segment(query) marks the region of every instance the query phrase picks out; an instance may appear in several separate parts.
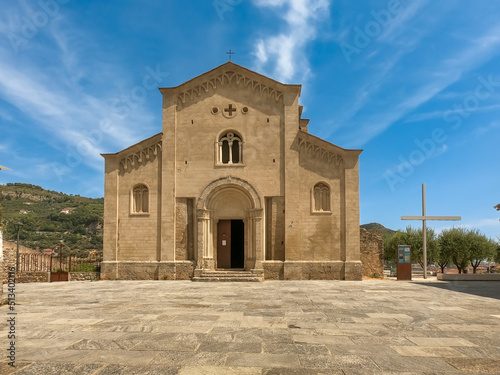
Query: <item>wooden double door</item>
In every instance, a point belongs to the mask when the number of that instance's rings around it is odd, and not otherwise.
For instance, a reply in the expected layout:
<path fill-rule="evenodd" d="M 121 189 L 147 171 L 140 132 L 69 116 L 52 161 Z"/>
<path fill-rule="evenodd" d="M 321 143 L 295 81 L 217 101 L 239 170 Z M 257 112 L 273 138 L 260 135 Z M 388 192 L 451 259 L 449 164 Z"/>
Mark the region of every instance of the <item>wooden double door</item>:
<path fill-rule="evenodd" d="M 217 227 L 217 268 L 222 269 L 244 269 L 244 224 L 243 220 L 219 220 Z"/>

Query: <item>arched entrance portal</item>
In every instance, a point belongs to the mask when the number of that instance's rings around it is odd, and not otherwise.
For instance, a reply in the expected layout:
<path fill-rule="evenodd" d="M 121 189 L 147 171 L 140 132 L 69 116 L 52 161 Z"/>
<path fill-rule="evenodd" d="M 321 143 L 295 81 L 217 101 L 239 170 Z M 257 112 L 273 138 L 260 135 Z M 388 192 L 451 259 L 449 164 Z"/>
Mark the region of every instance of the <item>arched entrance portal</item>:
<path fill-rule="evenodd" d="M 262 209 L 261 200 L 255 189 L 246 181 L 231 176 L 214 181 L 205 188 L 198 200 L 197 206 L 198 230 L 197 270 L 230 269 L 262 270 Z"/>

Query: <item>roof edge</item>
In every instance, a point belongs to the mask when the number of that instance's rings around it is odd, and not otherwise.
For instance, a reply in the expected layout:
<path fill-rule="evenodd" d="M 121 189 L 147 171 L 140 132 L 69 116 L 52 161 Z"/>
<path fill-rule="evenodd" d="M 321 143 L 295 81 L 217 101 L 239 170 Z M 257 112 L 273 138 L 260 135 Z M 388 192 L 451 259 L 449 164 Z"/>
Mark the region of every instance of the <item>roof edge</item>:
<path fill-rule="evenodd" d="M 115 153 L 101 153 L 100 155 L 104 158 L 115 156 L 116 156 L 122 153 L 127 152 L 133 149 L 134 148 L 141 147 L 146 143 L 150 142 L 156 138 L 157 137 L 162 138 L 164 132 L 160 132 L 131 146 L 130 146 Z"/>

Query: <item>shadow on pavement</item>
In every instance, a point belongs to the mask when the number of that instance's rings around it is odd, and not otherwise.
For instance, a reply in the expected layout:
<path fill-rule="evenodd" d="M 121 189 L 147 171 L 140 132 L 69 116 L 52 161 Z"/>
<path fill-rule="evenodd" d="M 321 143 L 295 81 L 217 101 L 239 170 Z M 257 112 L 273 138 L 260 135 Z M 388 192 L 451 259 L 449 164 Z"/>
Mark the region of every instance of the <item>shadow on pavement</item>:
<path fill-rule="evenodd" d="M 500 281 L 439 281 L 435 282 L 418 283 L 419 285 L 432 287 L 449 290 L 457 292 L 471 294 L 482 297 L 494 298 L 500 300 Z"/>

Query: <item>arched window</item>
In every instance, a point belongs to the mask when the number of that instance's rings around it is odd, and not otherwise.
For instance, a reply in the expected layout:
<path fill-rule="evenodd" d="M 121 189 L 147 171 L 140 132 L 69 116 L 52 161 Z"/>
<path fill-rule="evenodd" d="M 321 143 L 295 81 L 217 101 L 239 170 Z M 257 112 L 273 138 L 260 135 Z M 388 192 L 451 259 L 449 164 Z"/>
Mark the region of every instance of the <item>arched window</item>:
<path fill-rule="evenodd" d="M 149 213 L 149 191 L 147 187 L 143 184 L 139 184 L 134 187 L 132 197 L 132 213 Z"/>
<path fill-rule="evenodd" d="M 224 164 L 242 164 L 242 147 L 243 143 L 241 137 L 237 134 L 233 132 L 225 132 L 220 138 L 218 142 L 219 150 L 219 155 L 218 162 Z"/>
<path fill-rule="evenodd" d="M 313 193 L 313 212 L 331 212 L 330 205 L 330 189 L 327 184 L 322 183 L 318 183 L 314 186 Z"/>

